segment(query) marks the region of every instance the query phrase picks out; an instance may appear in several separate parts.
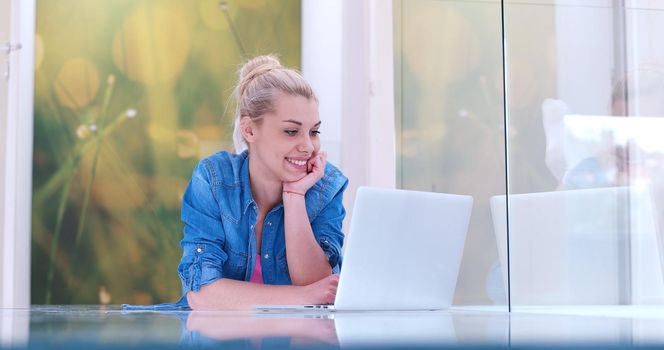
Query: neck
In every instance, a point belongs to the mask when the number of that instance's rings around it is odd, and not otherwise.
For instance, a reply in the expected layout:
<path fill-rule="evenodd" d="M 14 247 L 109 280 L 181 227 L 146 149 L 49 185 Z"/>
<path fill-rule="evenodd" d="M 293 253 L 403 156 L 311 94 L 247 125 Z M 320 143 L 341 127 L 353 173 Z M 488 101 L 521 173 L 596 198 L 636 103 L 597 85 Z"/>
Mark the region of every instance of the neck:
<path fill-rule="evenodd" d="M 275 207 L 282 199 L 283 184 L 280 180 L 271 178 L 257 159 L 249 157 L 249 176 L 252 195 L 258 206 L 260 211 L 266 212 Z"/>

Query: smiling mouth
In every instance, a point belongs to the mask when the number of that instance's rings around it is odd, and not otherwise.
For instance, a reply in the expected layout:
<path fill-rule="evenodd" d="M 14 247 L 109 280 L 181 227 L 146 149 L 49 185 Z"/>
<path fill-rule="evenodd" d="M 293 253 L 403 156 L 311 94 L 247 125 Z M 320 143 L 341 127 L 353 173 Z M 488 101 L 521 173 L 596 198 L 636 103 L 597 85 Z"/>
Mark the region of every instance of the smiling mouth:
<path fill-rule="evenodd" d="M 308 163 L 307 162 L 306 160 L 297 160 L 289 158 L 284 158 L 289 162 L 297 166 L 304 166 Z"/>

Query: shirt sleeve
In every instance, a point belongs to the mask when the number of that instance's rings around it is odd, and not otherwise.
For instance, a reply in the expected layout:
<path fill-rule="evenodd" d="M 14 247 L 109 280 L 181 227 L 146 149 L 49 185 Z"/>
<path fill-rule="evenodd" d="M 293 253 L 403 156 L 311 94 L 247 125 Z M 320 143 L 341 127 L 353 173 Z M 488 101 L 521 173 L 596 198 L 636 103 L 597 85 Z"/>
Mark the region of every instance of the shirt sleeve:
<path fill-rule="evenodd" d="M 220 215 L 218 202 L 214 195 L 210 179 L 210 173 L 207 168 L 204 159 L 195 169 L 183 197 L 181 213 L 181 218 L 184 225 L 184 237 L 181 242 L 183 253 L 178 269 L 178 273 L 181 280 L 183 296 L 190 291 L 199 291 L 201 287 L 223 277 L 222 266 L 229 257 L 223 250 L 225 235 Z"/>
<path fill-rule="evenodd" d="M 342 228 L 342 224 L 346 213 L 343 204 L 343 194 L 348 184 L 348 180 L 344 178 L 344 182 L 333 196 L 331 200 L 321 211 L 321 212 L 312 223 L 312 228 L 315 237 L 328 259 L 334 273 L 339 273 L 342 262 L 342 256 L 341 249 L 343 245 L 344 235 Z"/>

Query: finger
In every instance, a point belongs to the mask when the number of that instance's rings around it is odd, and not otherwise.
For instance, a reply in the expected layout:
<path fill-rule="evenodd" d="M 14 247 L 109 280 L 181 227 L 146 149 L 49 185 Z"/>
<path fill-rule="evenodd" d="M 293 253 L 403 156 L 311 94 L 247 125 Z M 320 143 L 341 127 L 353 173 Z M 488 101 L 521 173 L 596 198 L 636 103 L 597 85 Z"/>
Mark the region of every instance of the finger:
<path fill-rule="evenodd" d="M 325 156 L 326 155 L 322 154 L 318 157 L 318 162 L 320 167 L 323 168 L 324 168 L 325 162 Z"/>
<path fill-rule="evenodd" d="M 325 162 L 323 156 L 324 155 L 318 155 L 315 160 L 314 165 L 315 170 L 318 172 L 322 173 L 324 168 Z"/>
<path fill-rule="evenodd" d="M 311 172 L 314 166 L 314 163 L 317 156 L 315 156 L 311 158 L 307 161 L 307 172 Z"/>
<path fill-rule="evenodd" d="M 317 156 L 313 159 L 312 166 L 312 171 L 315 172 L 319 172 L 320 168 L 320 161 L 319 156 Z"/>
<path fill-rule="evenodd" d="M 309 172 L 316 171 L 319 167 L 320 169 L 320 163 L 319 163 L 321 155 L 319 152 L 314 152 L 308 163 L 309 167 Z"/>

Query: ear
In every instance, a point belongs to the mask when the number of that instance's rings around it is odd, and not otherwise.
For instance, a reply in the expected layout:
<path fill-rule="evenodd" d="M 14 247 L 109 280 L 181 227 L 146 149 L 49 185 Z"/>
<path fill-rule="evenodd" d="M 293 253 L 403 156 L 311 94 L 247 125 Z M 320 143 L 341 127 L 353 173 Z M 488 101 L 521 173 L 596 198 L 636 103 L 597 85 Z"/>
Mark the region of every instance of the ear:
<path fill-rule="evenodd" d="M 240 123 L 240 129 L 243 136 L 247 143 L 253 143 L 256 138 L 256 131 L 257 131 L 256 127 L 257 127 L 253 120 L 249 117 L 246 117 L 246 116 L 241 118 Z"/>

